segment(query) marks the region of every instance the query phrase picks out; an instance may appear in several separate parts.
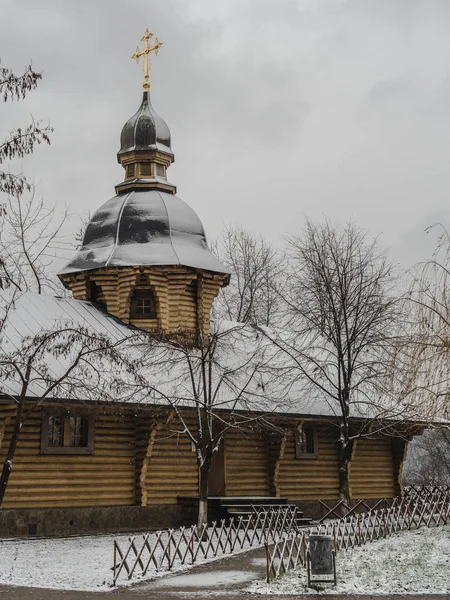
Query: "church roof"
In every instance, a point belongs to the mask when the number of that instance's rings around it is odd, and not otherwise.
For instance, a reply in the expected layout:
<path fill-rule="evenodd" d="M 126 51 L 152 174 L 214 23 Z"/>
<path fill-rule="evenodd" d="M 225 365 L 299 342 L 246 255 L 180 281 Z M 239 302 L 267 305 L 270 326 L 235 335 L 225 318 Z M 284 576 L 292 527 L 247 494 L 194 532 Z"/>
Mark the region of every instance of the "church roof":
<path fill-rule="evenodd" d="M 221 332 L 221 340 L 216 359 L 222 369 L 236 371 L 236 385 L 239 390 L 239 378 L 243 378 L 250 395 L 255 394 L 256 405 L 247 405 L 245 401 L 236 404 L 236 391 L 223 386 L 218 406 L 224 409 L 251 410 L 258 406 L 259 411 L 296 416 L 323 417 L 336 417 L 339 413 L 339 407 L 325 397 L 312 396 L 305 386 L 305 382 L 298 378 L 287 356 L 280 353 L 276 344 L 260 330 L 249 325 L 221 321 L 213 326 Z M 4 363 L 34 337 L 46 332 L 68 328 L 84 328 L 117 343 L 139 333 L 138 330 L 123 323 L 92 302 L 65 298 L 58 298 L 30 292 L 19 294 L 13 290 L 0 290 L 0 319 L 3 323 L 0 349 Z M 147 375 L 157 393 L 151 398 L 145 389 L 142 399 L 133 394 L 134 399 L 145 404 L 165 405 L 169 397 L 176 397 L 179 407 L 193 407 L 193 400 L 190 395 L 189 386 L 184 383 L 183 361 L 167 359 L 165 363 L 158 359 L 158 347 L 163 347 L 166 343 L 160 339 L 156 346 L 148 346 L 149 358 Z M 34 373 L 27 392 L 29 399 L 38 397 L 43 394 L 46 377 L 56 378 L 67 369 L 67 359 L 65 351 L 51 355 L 45 354 L 42 359 L 43 376 L 38 365 L 34 365 Z M 380 406 L 374 406 L 370 399 L 363 397 L 351 406 L 351 417 L 366 418 L 374 411 L 381 418 Z M 264 373 L 253 381 L 250 374 L 262 357 L 275 368 L 280 365 L 280 376 L 266 381 L 264 386 Z M 12 375 L 0 381 L 0 398 L 10 398 L 20 393 L 21 385 L 17 376 Z M 385 406 L 384 418 L 407 419 L 407 411 L 398 413 L 398 401 L 391 407 L 389 399 Z M 64 394 L 47 400 L 86 401 L 90 399 L 77 396 L 77 389 L 69 386 Z M 140 352 L 140 346 L 131 339 L 130 346 L 125 346 L 126 352 Z M 411 406 L 411 416 L 416 419 L 420 416 L 421 408 L 420 402 L 418 406 Z M 102 375 L 107 381 L 110 376 L 107 362 L 102 362 Z M 286 335 L 282 330 L 271 330 L 271 336 Z M 112 388 L 110 402 L 122 402 L 121 398 L 115 398 Z M 431 421 L 426 409 L 422 420 Z M 240 375 L 236 367 L 244 365 Z M 281 389 L 288 390 L 287 395 L 279 393 Z M 126 367 L 122 377 L 128 378 Z M 444 422 L 442 416 L 433 420 Z"/>
<path fill-rule="evenodd" d="M 112 266 L 145 266 L 180 265 L 214 272 L 227 273 L 225 267 L 217 260 L 208 247 L 203 226 L 197 214 L 184 201 L 170 193 L 154 189 L 148 190 L 136 190 L 116 196 L 107 201 L 97 210 L 87 227 L 81 248 L 60 273 L 60 275 Z"/>

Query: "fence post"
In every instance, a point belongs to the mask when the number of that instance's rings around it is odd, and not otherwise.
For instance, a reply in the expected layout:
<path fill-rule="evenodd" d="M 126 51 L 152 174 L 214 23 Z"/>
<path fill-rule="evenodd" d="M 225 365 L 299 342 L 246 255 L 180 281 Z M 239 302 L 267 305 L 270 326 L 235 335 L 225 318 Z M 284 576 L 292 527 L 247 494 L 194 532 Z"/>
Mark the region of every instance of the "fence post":
<path fill-rule="evenodd" d="M 266 540 L 265 544 L 266 562 L 266 582 L 269 583 L 270 583 L 270 559 L 269 546 Z"/>
<path fill-rule="evenodd" d="M 116 567 L 117 561 L 116 563 L 117 555 L 117 551 L 116 540 L 114 540 L 114 557 L 113 576 L 113 584 L 115 587 L 116 583 Z"/>

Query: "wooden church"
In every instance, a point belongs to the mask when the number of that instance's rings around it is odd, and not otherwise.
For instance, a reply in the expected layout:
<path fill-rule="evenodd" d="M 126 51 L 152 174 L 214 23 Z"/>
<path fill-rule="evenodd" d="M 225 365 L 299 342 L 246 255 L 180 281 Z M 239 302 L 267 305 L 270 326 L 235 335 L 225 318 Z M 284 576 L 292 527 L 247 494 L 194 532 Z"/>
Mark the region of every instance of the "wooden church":
<path fill-rule="evenodd" d="M 115 187 L 116 194 L 97 210 L 87 227 L 81 248 L 58 276 L 74 299 L 61 299 L 24 294 L 15 307 L 18 329 L 32 312 L 36 321 L 48 319 L 50 314 L 63 314 L 107 330 L 118 323 L 170 335 L 182 330 L 209 332 L 211 307 L 222 286 L 227 285 L 230 275 L 208 248 L 202 223 L 194 210 L 176 196 L 176 187 L 168 180 L 168 171 L 174 159 L 169 128 L 151 105 L 148 74 L 149 52 L 158 50 L 160 43 L 150 45 L 151 33 L 143 37 L 145 48 L 134 57 L 144 59 L 144 91 L 141 106 L 122 128 L 118 160 L 124 169 L 124 180 Z M 173 434 L 179 429 L 170 410 L 160 410 L 157 416 L 129 405 L 119 406 L 58 402 L 58 398 L 48 398 L 44 405 L 31 412 L 24 423 L 0 517 L 1 535 L 53 534 L 168 526 L 182 522 L 183 499 L 198 497 L 199 478 L 195 455 L 187 437 Z M 228 433 L 214 463 L 209 483 L 212 496 L 235 497 L 282 497 L 301 506 L 320 500 L 333 502 L 339 499 L 337 428 L 329 415 L 311 414 L 299 406 L 297 414 L 278 415 L 283 421 L 284 435 L 272 435 L 256 430 Z M 404 434 L 397 437 L 379 435 L 355 441 L 350 466 L 350 487 L 352 499 L 379 499 L 401 494 L 401 473 L 407 445 Z M 9 392 L 0 396 L 0 457 L 6 455 L 16 408 Z"/>

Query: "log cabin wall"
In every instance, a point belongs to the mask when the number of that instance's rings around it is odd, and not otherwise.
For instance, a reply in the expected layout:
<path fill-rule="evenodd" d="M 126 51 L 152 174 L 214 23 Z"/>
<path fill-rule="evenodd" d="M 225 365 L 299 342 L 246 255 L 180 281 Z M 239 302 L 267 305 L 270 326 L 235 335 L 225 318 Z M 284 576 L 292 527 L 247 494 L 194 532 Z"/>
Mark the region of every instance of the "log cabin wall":
<path fill-rule="evenodd" d="M 269 448 L 268 439 L 264 432 L 248 431 L 232 431 L 225 436 L 225 496 L 270 496 L 269 467 Z"/>
<path fill-rule="evenodd" d="M 177 504 L 177 496 L 198 496 L 199 490 L 199 480 L 196 455 L 192 450 L 190 441 L 184 433 L 181 425 L 176 416 L 172 414 L 167 414 L 149 427 L 142 425 L 146 433 L 147 444 L 145 454 L 141 462 L 141 466 L 137 488 L 141 490 L 140 502 L 142 506 L 162 504 Z M 195 417 L 184 416 L 190 428 L 195 426 Z"/>
<path fill-rule="evenodd" d="M 40 408 L 28 417 L 23 427 L 3 508 L 24 508 L 153 505 L 177 504 L 177 496 L 198 496 L 198 471 L 195 454 L 175 415 L 166 410 L 156 413 L 142 412 L 136 416 L 131 411 L 117 416 L 107 408 L 96 407 L 94 455 L 40 455 L 41 419 Z M 294 432 L 299 421 L 293 419 L 286 436 L 282 437 L 263 431 L 229 432 L 225 438 L 225 495 L 230 496 L 282 496 L 292 500 L 334 500 L 339 498 L 337 428 L 323 423 L 316 423 L 318 459 L 296 459 Z M 376 436 L 355 441 L 350 468 L 350 486 L 353 499 L 391 497 L 400 492 L 401 469 L 407 443 L 400 438 Z M 0 404 L 0 458 L 4 457 L 10 438 L 15 411 L 14 405 Z M 190 428 L 195 427 L 195 416 L 185 416 Z"/>
<path fill-rule="evenodd" d="M 92 506 L 122 506 L 135 504 L 135 427 L 133 415 L 129 413 L 117 416 L 100 412 L 95 417 L 94 455 L 40 454 L 41 430 L 41 410 L 37 409 L 27 417 L 22 429 L 4 502 L 4 508 L 87 507 Z M 8 407 L 0 404 L 0 435 L 6 419 L 8 419 L 0 449 L 0 457 L 4 459 L 12 429 L 11 422 L 15 413 L 14 407 Z"/>
<path fill-rule="evenodd" d="M 374 437 L 363 438 L 355 440 L 352 459 L 350 463 L 349 475 L 350 493 L 352 499 L 390 498 L 396 495 L 396 487 L 394 481 L 394 462 L 392 441 L 392 437 L 380 436 L 372 436 Z"/>
<path fill-rule="evenodd" d="M 294 425 L 287 433 L 282 454 L 279 459 L 277 470 L 276 484 L 278 495 L 282 497 L 287 497 L 292 501 L 321 499 L 326 500 L 339 500 L 338 458 L 337 427 L 318 423 L 316 427 L 318 459 L 307 458 L 301 459 L 296 458 L 294 433 L 296 429 Z"/>

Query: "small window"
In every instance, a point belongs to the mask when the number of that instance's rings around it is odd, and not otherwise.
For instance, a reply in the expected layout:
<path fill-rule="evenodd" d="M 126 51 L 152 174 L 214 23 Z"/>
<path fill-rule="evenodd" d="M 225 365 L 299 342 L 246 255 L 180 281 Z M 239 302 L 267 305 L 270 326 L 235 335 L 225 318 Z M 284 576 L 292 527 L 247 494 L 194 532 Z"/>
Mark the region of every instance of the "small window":
<path fill-rule="evenodd" d="M 126 166 L 126 178 L 129 179 L 134 177 L 135 171 L 135 165 L 133 164 L 131 164 Z"/>
<path fill-rule="evenodd" d="M 131 302 L 131 319 L 156 319 L 156 303 L 152 290 L 136 290 L 133 295 Z"/>
<path fill-rule="evenodd" d="M 151 168 L 151 163 L 141 163 L 140 166 L 140 175 L 144 177 L 151 177 L 152 173 Z"/>
<path fill-rule="evenodd" d="M 166 177 L 165 166 L 160 164 L 156 164 L 156 176 L 164 178 Z"/>
<path fill-rule="evenodd" d="M 93 454 L 94 424 L 94 420 L 93 415 L 85 414 L 81 414 L 75 410 L 59 408 L 45 408 L 43 412 L 41 434 L 41 454 Z"/>
<path fill-rule="evenodd" d="M 317 439 L 315 427 L 311 424 L 303 424 L 302 427 L 295 431 L 295 450 L 297 459 L 310 458 L 318 458 L 317 449 Z"/>

